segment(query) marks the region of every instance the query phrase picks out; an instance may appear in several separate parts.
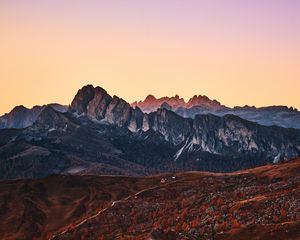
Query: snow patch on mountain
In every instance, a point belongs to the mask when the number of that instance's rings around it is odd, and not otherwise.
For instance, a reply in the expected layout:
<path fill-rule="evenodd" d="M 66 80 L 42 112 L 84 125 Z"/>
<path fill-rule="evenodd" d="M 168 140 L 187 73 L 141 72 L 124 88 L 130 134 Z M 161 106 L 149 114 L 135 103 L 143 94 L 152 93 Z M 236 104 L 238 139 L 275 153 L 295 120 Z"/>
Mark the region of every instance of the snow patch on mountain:
<path fill-rule="evenodd" d="M 184 146 L 178 150 L 176 154 L 174 156 L 174 161 L 176 161 L 181 155 L 184 151 L 186 149 L 190 149 L 190 148 L 193 144 L 191 140 L 190 142 L 188 138 L 185 142 Z"/>

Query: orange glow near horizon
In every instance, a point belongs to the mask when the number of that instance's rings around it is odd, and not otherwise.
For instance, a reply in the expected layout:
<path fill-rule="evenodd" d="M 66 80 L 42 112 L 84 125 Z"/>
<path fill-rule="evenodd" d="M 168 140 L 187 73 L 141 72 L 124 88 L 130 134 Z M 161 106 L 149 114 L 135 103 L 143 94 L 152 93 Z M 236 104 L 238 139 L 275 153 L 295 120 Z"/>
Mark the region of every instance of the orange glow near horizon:
<path fill-rule="evenodd" d="M 285 105 L 300 108 L 300 43 L 299 29 L 286 29 L 289 22 L 282 26 L 277 25 L 273 28 L 266 23 L 260 28 L 252 22 L 247 25 L 248 19 L 244 19 L 241 12 L 237 18 L 245 21 L 243 27 L 231 19 L 224 23 L 219 19 L 203 25 L 193 26 L 194 19 L 187 23 L 186 16 L 180 15 L 175 25 L 175 16 L 171 15 L 158 22 L 145 21 L 148 16 L 139 21 L 137 15 L 128 20 L 129 12 L 126 21 L 121 18 L 111 19 L 109 15 L 87 18 L 74 10 L 66 16 L 66 10 L 54 11 L 39 12 L 31 6 L 18 6 L 0 3 L 0 77 L 1 81 L 0 114 L 8 112 L 16 105 L 23 105 L 27 107 L 55 102 L 63 104 L 70 104 L 78 89 L 87 84 L 104 87 L 111 95 L 116 95 L 130 102 L 144 99 L 149 93 L 157 97 L 178 95 L 186 99 L 196 94 L 206 95 L 212 99 L 216 99 L 226 106 L 247 105 L 265 106 L 270 105 Z M 291 22 L 299 22 L 299 16 Z M 226 31 L 222 24 L 226 24 Z"/>

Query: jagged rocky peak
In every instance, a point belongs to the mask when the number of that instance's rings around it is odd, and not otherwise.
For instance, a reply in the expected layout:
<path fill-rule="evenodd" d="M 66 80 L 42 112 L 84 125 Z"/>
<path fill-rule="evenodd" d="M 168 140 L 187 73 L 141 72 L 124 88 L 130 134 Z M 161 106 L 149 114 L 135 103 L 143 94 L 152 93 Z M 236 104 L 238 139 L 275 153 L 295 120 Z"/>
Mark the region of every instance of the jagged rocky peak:
<path fill-rule="evenodd" d="M 11 110 L 11 112 L 9 113 L 16 114 L 21 113 L 26 111 L 29 109 L 25 107 L 26 106 L 20 105 L 15 107 Z"/>
<path fill-rule="evenodd" d="M 99 87 L 94 88 L 92 85 L 88 85 L 79 90 L 73 101 L 70 108 L 71 112 L 76 114 L 77 116 L 82 114 L 86 115 L 89 119 L 98 121 L 99 120 L 103 120 L 111 124 L 116 125 L 120 127 L 128 127 L 131 131 L 136 131 L 142 127 L 142 123 L 143 115 L 142 111 L 137 107 L 133 109 L 128 102 L 116 96 L 111 97 L 103 88 Z"/>
<path fill-rule="evenodd" d="M 152 95 L 150 94 L 145 98 L 144 102 L 149 103 L 153 103 L 151 102 L 158 100 Z"/>
<path fill-rule="evenodd" d="M 30 110 L 22 105 L 14 107 L 8 114 L 6 114 L 1 117 L 3 124 L 3 128 L 20 128 L 25 127 L 29 124 L 30 120 L 28 114 L 28 110 Z"/>
<path fill-rule="evenodd" d="M 80 115 L 82 114 L 86 114 L 87 112 L 87 107 L 89 103 L 94 97 L 95 93 L 95 88 L 92 86 L 94 85 L 87 85 L 85 86 L 79 90 L 78 91 L 70 106 L 70 108 L 71 112 L 75 112 Z"/>
<path fill-rule="evenodd" d="M 150 94 L 150 95 L 147 96 L 144 101 L 135 102 L 130 105 L 134 107 L 137 106 L 143 111 L 148 113 L 156 111 L 157 109 L 161 107 L 161 105 L 165 103 L 172 107 L 172 109 L 176 109 L 186 104 L 183 98 L 181 98 L 177 95 L 176 95 L 173 97 L 165 97 L 157 98 Z"/>
<path fill-rule="evenodd" d="M 188 108 L 196 107 L 198 106 L 210 109 L 215 109 L 213 110 L 220 109 L 224 108 L 225 107 L 221 105 L 221 103 L 216 100 L 212 100 L 207 97 L 208 96 L 202 95 L 195 95 L 186 103 L 185 107 Z"/>
<path fill-rule="evenodd" d="M 87 107 L 87 114 L 90 118 L 100 120 L 104 118 L 105 116 L 106 110 L 108 106 L 112 100 L 112 98 L 104 89 L 100 87 L 96 87 L 94 91 L 94 96 L 88 104 Z"/>
<path fill-rule="evenodd" d="M 2 117 L 1 118 L 3 123 L 2 126 L 4 128 L 20 128 L 25 127 L 29 124 L 28 113 L 28 109 L 22 105 L 20 106 L 16 106 L 10 113 L 6 114 Z"/>
<path fill-rule="evenodd" d="M 136 106 L 140 107 L 142 111 L 147 112 L 151 112 L 155 111 L 159 108 L 160 108 L 162 104 L 166 103 L 170 106 L 171 106 L 173 111 L 175 111 L 181 108 L 185 108 L 202 107 L 208 109 L 217 110 L 226 108 L 225 106 L 221 105 L 219 101 L 209 99 L 207 96 L 197 95 L 194 96 L 186 102 L 183 98 L 180 98 L 177 94 L 173 97 L 168 97 L 156 98 L 152 95 L 148 95 L 145 99 L 144 101 L 135 102 L 130 105 L 132 106 Z"/>
<path fill-rule="evenodd" d="M 206 96 L 198 95 L 194 95 L 192 98 L 191 97 L 187 103 L 187 106 L 193 106 L 202 104 L 208 102 L 210 99 Z"/>
<path fill-rule="evenodd" d="M 141 108 L 144 106 L 148 106 L 157 105 L 157 102 L 158 100 L 154 95 L 150 94 L 143 100 L 145 101 L 135 101 L 132 103 L 131 104 L 132 107 L 137 107 L 137 106 Z"/>
<path fill-rule="evenodd" d="M 148 114 L 142 112 L 139 107 L 132 108 L 129 103 L 122 99 L 116 96 L 111 97 L 105 90 L 99 87 L 95 88 L 90 85 L 88 85 L 79 90 L 72 103 L 70 111 L 79 115 L 83 113 L 91 120 L 103 120 L 110 124 L 116 125 L 120 127 L 127 127 L 130 131 L 135 132 L 141 130 L 147 131 L 148 130 L 152 130 L 157 131 L 173 142 L 178 142 L 178 136 L 180 135 L 179 139 L 183 140 L 184 136 L 181 132 L 186 130 L 185 121 L 191 121 L 183 118 L 171 111 L 167 111 L 170 109 L 170 105 L 165 101 L 166 108 L 159 109 L 148 116 Z M 180 99 L 179 96 L 173 98 Z"/>

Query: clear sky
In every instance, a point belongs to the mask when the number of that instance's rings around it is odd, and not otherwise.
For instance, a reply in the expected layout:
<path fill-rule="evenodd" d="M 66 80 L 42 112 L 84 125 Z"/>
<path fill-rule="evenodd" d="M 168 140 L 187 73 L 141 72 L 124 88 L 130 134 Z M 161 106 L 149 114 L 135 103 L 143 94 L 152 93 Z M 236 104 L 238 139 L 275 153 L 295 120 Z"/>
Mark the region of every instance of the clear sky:
<path fill-rule="evenodd" d="M 103 87 L 111 94 L 117 95 L 130 102 L 142 99 L 150 93 L 158 97 L 178 94 L 186 99 L 196 94 L 204 94 L 229 106 L 242 105 L 246 104 L 259 106 L 274 105 L 286 105 L 300 108 L 300 0 L 150 0 L 48 0 L 0 0 L 0 114 L 7 112 L 17 105 L 23 104 L 28 107 L 38 104 L 57 102 L 68 105 L 79 88 L 89 83 Z"/>

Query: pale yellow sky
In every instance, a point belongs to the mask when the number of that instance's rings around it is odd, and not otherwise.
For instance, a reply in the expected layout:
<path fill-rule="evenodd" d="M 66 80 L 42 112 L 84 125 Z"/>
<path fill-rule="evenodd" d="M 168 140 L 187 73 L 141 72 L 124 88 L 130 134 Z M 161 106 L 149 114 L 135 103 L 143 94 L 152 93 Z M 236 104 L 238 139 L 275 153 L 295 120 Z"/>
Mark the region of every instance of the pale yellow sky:
<path fill-rule="evenodd" d="M 186 99 L 196 94 L 204 94 L 228 106 L 243 105 L 247 104 L 259 106 L 274 105 L 285 105 L 300 108 L 300 60 L 299 29 L 285 30 L 291 22 L 286 22 L 271 29 L 271 23 L 262 23 L 262 27 L 249 21 L 251 14 L 245 19 L 239 15 L 243 23 L 236 23 L 233 18 L 225 22 L 220 19 L 210 22 L 209 26 L 196 19 L 197 14 L 188 21 L 186 16 L 175 17 L 171 15 L 167 18 L 158 19 L 163 12 L 156 13 L 153 9 L 153 16 L 136 16 L 129 18 L 130 13 L 123 9 L 124 18 L 114 18 L 116 13 L 112 10 L 109 14 L 86 17 L 75 11 L 71 12 L 58 11 L 36 9 L 31 6 L 18 6 L 7 4 L 0 9 L 0 79 L 1 83 L 0 106 L 0 114 L 10 111 L 16 105 L 32 106 L 55 102 L 69 104 L 79 88 L 87 84 L 104 87 L 110 94 L 117 95 L 130 102 L 143 99 L 150 93 L 158 97 L 178 94 Z M 213 15 L 205 18 L 213 19 Z M 188 11 L 187 15 L 193 15 Z"/>

